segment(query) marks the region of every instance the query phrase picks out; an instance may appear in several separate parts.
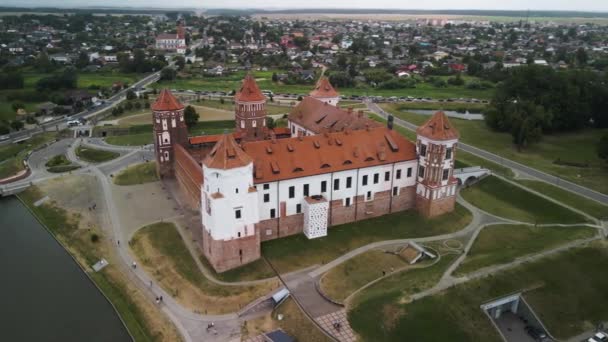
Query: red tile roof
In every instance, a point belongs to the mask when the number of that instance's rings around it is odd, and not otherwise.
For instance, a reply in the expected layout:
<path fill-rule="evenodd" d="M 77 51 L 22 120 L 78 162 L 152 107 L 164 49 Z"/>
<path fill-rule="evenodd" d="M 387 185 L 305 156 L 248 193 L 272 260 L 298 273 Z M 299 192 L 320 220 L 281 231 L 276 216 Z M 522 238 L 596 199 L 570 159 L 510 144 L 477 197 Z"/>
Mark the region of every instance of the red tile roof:
<path fill-rule="evenodd" d="M 331 105 L 312 97 L 305 97 L 297 106 L 292 109 L 289 115 L 289 120 L 303 127 L 316 133 L 331 132 L 341 131 L 347 128 L 354 130 L 367 128 L 365 126 L 376 127 L 381 126 L 381 124 L 368 118 L 362 113 L 355 112 L 351 109 L 345 110 L 335 106 Z"/>
<path fill-rule="evenodd" d="M 259 88 L 255 80 L 252 75 L 248 73 L 244 79 L 241 87 L 235 95 L 235 100 L 243 102 L 256 102 L 263 101 L 266 99 Z"/>
<path fill-rule="evenodd" d="M 170 111 L 183 109 L 184 105 L 180 103 L 180 101 L 176 99 L 168 89 L 163 89 L 160 93 L 155 102 L 151 107 L 153 111 Z"/>
<path fill-rule="evenodd" d="M 380 165 L 416 159 L 415 145 L 396 132 L 385 127 L 379 127 L 373 129 L 322 134 L 314 136 L 258 141 L 244 143 L 242 147 L 245 152 L 254 162 L 254 182 L 259 183 L 310 176 L 332 172 Z"/>
<path fill-rule="evenodd" d="M 310 92 L 310 96 L 314 97 L 323 98 L 328 98 L 337 97 L 340 95 L 334 88 L 331 84 L 328 78 L 324 76 L 321 76 L 316 85 L 313 91 Z"/>
<path fill-rule="evenodd" d="M 202 163 L 210 168 L 219 169 L 229 169 L 246 166 L 253 161 L 241 148 L 236 142 L 232 134 L 224 134 L 205 158 Z"/>
<path fill-rule="evenodd" d="M 453 140 L 459 138 L 459 133 L 451 124 L 447 117 L 443 111 L 439 111 L 434 114 L 427 122 L 417 128 L 416 134 L 434 140 L 444 141 L 442 140 Z"/>

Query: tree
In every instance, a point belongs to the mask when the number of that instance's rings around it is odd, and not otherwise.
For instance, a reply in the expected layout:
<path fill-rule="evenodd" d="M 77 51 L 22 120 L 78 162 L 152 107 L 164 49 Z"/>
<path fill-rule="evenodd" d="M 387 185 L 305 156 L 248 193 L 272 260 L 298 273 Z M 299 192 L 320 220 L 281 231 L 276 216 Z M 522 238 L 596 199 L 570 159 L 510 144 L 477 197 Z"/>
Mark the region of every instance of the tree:
<path fill-rule="evenodd" d="M 266 118 L 266 127 L 269 129 L 274 129 L 276 126 L 275 120 L 272 117 L 268 116 Z"/>
<path fill-rule="evenodd" d="M 278 76 L 276 72 L 273 72 L 272 77 L 272 82 L 278 82 Z"/>
<path fill-rule="evenodd" d="M 199 119 L 199 115 L 196 111 L 194 107 L 193 107 L 189 105 L 185 108 L 184 113 L 184 117 L 186 125 L 189 129 L 190 129 L 196 125 Z"/>
<path fill-rule="evenodd" d="M 126 94 L 126 99 L 129 100 L 133 100 L 137 98 L 136 94 L 135 93 L 132 89 L 129 89 Z"/>
<path fill-rule="evenodd" d="M 175 63 L 180 71 L 184 69 L 185 65 L 185 58 L 182 56 L 176 56 L 175 59 Z"/>
<path fill-rule="evenodd" d="M 601 137 L 597 147 L 598 156 L 602 159 L 608 162 L 608 132 Z"/>
<path fill-rule="evenodd" d="M 47 73 L 52 71 L 53 67 L 52 63 L 48 56 L 45 52 L 40 52 L 36 59 L 35 65 L 36 67 L 39 71 Z"/>
<path fill-rule="evenodd" d="M 293 43 L 298 47 L 303 50 L 307 50 L 309 47 L 309 45 L 310 41 L 305 37 L 296 37 L 293 39 Z"/>
<path fill-rule="evenodd" d="M 131 102 L 127 101 L 125 104 L 125 110 L 127 110 L 128 111 L 133 109 L 133 104 Z"/>
<path fill-rule="evenodd" d="M 176 78 L 176 72 L 173 68 L 169 67 L 166 67 L 162 69 L 160 76 L 160 80 L 172 81 L 173 80 Z"/>
<path fill-rule="evenodd" d="M 85 51 L 81 51 L 79 54 L 77 59 L 75 63 L 76 67 L 80 69 L 85 68 L 89 63 L 89 59 L 88 55 Z"/>
<path fill-rule="evenodd" d="M 24 123 L 21 121 L 15 120 L 10 122 L 10 126 L 13 130 L 17 131 L 21 130 L 24 126 Z"/>
<path fill-rule="evenodd" d="M 24 109 L 25 107 L 25 105 L 20 101 L 15 101 L 17 102 L 13 102 L 11 106 L 12 106 L 13 111 L 17 112 L 20 109 Z"/>
<path fill-rule="evenodd" d="M 588 56 L 587 53 L 583 47 L 580 47 L 576 52 L 576 60 L 579 65 L 582 66 L 586 65 L 588 60 Z"/>

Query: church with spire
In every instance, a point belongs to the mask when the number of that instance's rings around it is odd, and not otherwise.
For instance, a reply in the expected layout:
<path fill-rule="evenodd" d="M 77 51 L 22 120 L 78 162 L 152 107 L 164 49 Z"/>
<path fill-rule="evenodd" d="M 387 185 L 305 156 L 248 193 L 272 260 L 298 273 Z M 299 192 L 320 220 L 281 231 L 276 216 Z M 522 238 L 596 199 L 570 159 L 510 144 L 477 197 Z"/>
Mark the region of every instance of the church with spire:
<path fill-rule="evenodd" d="M 417 142 L 411 142 L 394 130 L 368 118 L 364 113 L 339 107 L 339 94 L 326 77 L 321 77 L 312 91 L 292 109 L 288 117 L 288 128 L 269 129 L 266 124 L 266 100 L 253 77 L 249 73 L 234 96 L 235 129 L 232 133 L 188 137 L 183 115 L 184 107 L 168 90 L 163 90 L 152 107 L 153 113 L 157 172 L 162 179 L 174 178 L 191 208 L 200 211 L 201 248 L 206 258 L 217 272 L 224 272 L 261 258 L 261 242 L 297 234 L 313 239 L 331 234 L 329 227 L 411 209 L 426 217 L 438 216 L 454 210 L 457 182 L 453 175 L 455 157 L 459 135 L 444 113 L 438 112 L 417 130 Z"/>

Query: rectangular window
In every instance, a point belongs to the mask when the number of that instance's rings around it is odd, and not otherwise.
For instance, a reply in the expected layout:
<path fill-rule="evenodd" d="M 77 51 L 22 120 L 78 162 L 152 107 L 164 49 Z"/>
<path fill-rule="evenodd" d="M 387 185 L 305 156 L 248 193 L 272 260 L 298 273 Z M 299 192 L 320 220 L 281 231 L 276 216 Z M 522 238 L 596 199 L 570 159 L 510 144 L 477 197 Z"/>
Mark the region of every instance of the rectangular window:
<path fill-rule="evenodd" d="M 371 191 L 368 191 L 367 194 L 367 200 L 371 200 L 372 196 L 372 195 Z"/>
<path fill-rule="evenodd" d="M 367 185 L 368 181 L 368 175 L 364 175 L 362 179 L 362 185 L 365 186 Z"/>
<path fill-rule="evenodd" d="M 446 160 L 450 160 L 452 156 L 452 148 L 447 148 L 446 150 L 446 154 L 445 158 Z"/>
<path fill-rule="evenodd" d="M 391 180 L 390 179 L 390 171 L 386 171 L 385 174 L 384 180 L 387 181 Z"/>
<path fill-rule="evenodd" d="M 264 184 L 263 187 L 264 190 L 268 190 L 269 188 L 269 184 Z"/>
<path fill-rule="evenodd" d="M 304 196 L 309 196 L 309 184 L 304 184 L 303 186 L 303 190 Z"/>
<path fill-rule="evenodd" d="M 270 209 L 270 218 L 275 218 L 276 214 L 276 210 L 273 208 L 274 209 Z"/>
<path fill-rule="evenodd" d="M 401 179 L 401 169 L 397 169 L 396 174 L 396 179 Z"/>
<path fill-rule="evenodd" d="M 295 186 L 290 186 L 289 189 L 289 198 L 294 198 L 295 196 Z"/>
<path fill-rule="evenodd" d="M 426 156 L 427 146 L 425 144 L 421 144 L 420 147 L 420 155 L 422 156 Z"/>
<path fill-rule="evenodd" d="M 410 166 L 407 170 L 407 176 L 408 178 L 412 176 L 412 169 Z"/>
<path fill-rule="evenodd" d="M 348 207 L 351 205 L 351 199 L 352 198 L 348 197 L 345 199 L 345 206 Z"/>
<path fill-rule="evenodd" d="M 352 186 L 352 177 L 347 177 L 346 182 L 346 188 L 350 189 Z"/>
<path fill-rule="evenodd" d="M 374 184 L 377 184 L 379 181 L 379 174 L 377 173 L 375 174 L 374 175 L 373 180 Z"/>
<path fill-rule="evenodd" d="M 449 176 L 449 171 L 451 170 L 447 169 L 444 169 L 443 171 L 442 180 L 447 180 Z"/>
<path fill-rule="evenodd" d="M 270 195 L 268 194 L 264 194 L 263 198 L 264 202 L 264 203 L 268 203 L 270 200 Z"/>
<path fill-rule="evenodd" d="M 420 164 L 419 169 L 418 175 L 420 178 L 424 178 L 425 167 L 421 165 Z"/>
<path fill-rule="evenodd" d="M 235 218 L 237 219 L 241 219 L 241 209 L 235 209 Z"/>
<path fill-rule="evenodd" d="M 327 191 L 327 181 L 322 181 L 321 184 L 321 192 L 323 193 Z"/>
<path fill-rule="evenodd" d="M 296 207 L 296 213 L 299 213 L 297 214 L 301 213 L 301 204 L 297 204 Z"/>
<path fill-rule="evenodd" d="M 398 194 L 398 187 L 393 187 L 393 196 L 397 196 Z"/>
<path fill-rule="evenodd" d="M 335 191 L 339 190 L 340 186 L 340 180 L 338 179 L 334 179 L 334 191 Z"/>

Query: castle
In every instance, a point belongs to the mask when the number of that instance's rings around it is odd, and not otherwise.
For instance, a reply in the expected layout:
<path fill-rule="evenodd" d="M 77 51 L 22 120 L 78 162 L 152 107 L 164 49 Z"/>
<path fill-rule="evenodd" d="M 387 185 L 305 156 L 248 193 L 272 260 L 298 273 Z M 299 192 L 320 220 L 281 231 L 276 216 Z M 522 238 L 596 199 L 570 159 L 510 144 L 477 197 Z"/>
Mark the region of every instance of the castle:
<path fill-rule="evenodd" d="M 266 126 L 266 99 L 251 75 L 247 75 L 235 97 L 235 131 L 230 134 L 189 137 L 184 120 L 184 106 L 167 90 L 162 90 L 152 108 L 157 171 L 161 178 L 174 177 L 190 205 L 201 212 L 202 238 L 201 247 L 205 256 L 216 271 L 221 272 L 246 264 L 260 258 L 260 244 L 264 241 L 301 233 L 310 239 L 327 236 L 329 227 L 414 208 L 428 218 L 454 210 L 457 182 L 453 175 L 456 149 L 459 135 L 443 112 L 436 113 L 418 129 L 416 143 L 411 142 L 393 130 L 368 118 L 361 112 L 339 108 L 339 94 L 323 76 L 313 91 L 292 109 L 288 117 L 288 127 L 271 129 Z"/>

